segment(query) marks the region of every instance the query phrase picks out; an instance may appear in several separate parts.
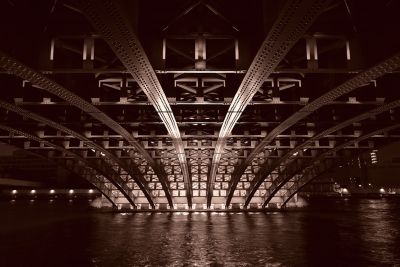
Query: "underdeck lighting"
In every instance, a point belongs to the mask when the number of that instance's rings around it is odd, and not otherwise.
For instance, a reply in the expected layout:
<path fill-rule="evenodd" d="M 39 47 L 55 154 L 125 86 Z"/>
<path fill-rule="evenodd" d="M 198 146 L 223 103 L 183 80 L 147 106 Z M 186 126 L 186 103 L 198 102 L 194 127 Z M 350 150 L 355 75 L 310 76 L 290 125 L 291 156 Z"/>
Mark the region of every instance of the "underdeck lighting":
<path fill-rule="evenodd" d="M 53 190 L 52 188 L 50 191 L 50 194 L 54 194 L 55 192 L 54 188 Z"/>
<path fill-rule="evenodd" d="M 72 190 L 71 188 L 69 191 L 69 194 L 73 194 L 74 192 L 73 188 Z"/>
<path fill-rule="evenodd" d="M 348 192 L 347 188 L 342 188 L 342 192 L 343 194 L 347 194 Z"/>
<path fill-rule="evenodd" d="M 379 192 L 382 194 L 384 194 L 385 193 L 385 189 L 384 188 L 380 188 Z"/>
<path fill-rule="evenodd" d="M 12 194 L 17 194 L 17 190 L 12 190 Z"/>
<path fill-rule="evenodd" d="M 88 191 L 90 194 L 94 192 L 93 189 L 89 189 L 89 191 Z"/>
<path fill-rule="evenodd" d="M 35 191 L 34 189 L 30 191 L 31 194 L 35 194 L 36 193 L 36 189 Z"/>

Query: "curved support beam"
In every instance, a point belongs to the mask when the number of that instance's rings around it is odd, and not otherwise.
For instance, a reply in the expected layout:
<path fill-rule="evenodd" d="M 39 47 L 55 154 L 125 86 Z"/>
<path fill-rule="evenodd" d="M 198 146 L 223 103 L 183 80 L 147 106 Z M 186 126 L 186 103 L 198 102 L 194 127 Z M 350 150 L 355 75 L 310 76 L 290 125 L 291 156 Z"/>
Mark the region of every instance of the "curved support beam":
<path fill-rule="evenodd" d="M 37 153 L 34 153 L 30 151 L 32 154 L 39 155 L 45 159 L 54 161 L 54 163 L 61 166 L 67 170 L 76 174 L 84 179 L 85 179 L 95 186 L 106 198 L 112 204 L 114 208 L 117 208 L 117 203 L 115 203 L 115 196 L 113 196 L 113 191 L 119 190 L 112 184 L 110 185 L 114 188 L 108 188 L 106 184 L 111 182 L 108 182 L 107 178 L 102 175 L 99 175 L 94 169 L 88 168 L 83 165 L 79 164 L 79 160 L 78 162 L 71 159 L 66 159 L 64 163 L 62 159 L 53 159 L 49 158 Z"/>
<path fill-rule="evenodd" d="M 30 151 L 26 151 L 36 157 L 41 158 L 57 165 L 72 173 L 74 173 L 83 179 L 88 181 L 111 203 L 114 208 L 117 208 L 117 204 L 114 201 L 113 190 L 119 190 L 115 188 L 110 188 L 106 186 L 107 180 L 104 176 L 96 174 L 95 170 L 88 168 L 71 158 L 61 161 L 59 159 L 47 157 L 39 153 L 37 153 Z M 19 147 L 17 148 L 24 149 Z"/>
<path fill-rule="evenodd" d="M 361 141 L 365 140 L 383 132 L 387 132 L 396 129 L 400 128 L 400 124 L 396 124 L 391 126 L 380 129 L 369 133 L 353 140 L 344 143 L 317 156 L 309 165 L 301 169 L 291 176 L 284 179 L 276 179 L 273 183 L 275 189 L 271 191 L 269 190 L 270 194 L 267 197 L 263 205 L 264 208 L 273 197 L 285 183 L 289 181 L 295 174 L 300 173 L 304 173 L 295 184 L 297 184 L 297 188 L 293 190 L 297 192 L 300 188 L 300 184 L 304 184 L 308 181 L 310 177 L 308 173 L 311 172 L 313 177 L 315 177 L 314 173 L 316 169 L 314 168 L 319 168 L 321 162 L 330 154 L 335 153 L 340 150 L 348 146 Z M 323 163 L 324 171 L 327 169 Z M 291 192 L 291 196 L 295 194 Z"/>
<path fill-rule="evenodd" d="M 112 166 L 114 163 L 122 167 L 134 180 L 138 185 L 153 208 L 155 207 L 153 199 L 147 186 L 146 180 L 144 178 L 140 173 L 139 169 L 135 166 L 130 166 L 105 149 L 101 146 L 82 135 L 58 123 L 41 116 L 30 111 L 1 100 L 0 101 L 0 107 L 5 109 L 16 113 L 24 117 L 34 120 L 38 122 L 43 123 L 55 129 L 59 130 L 80 140 L 83 141 L 86 146 L 96 150 L 104 154 L 104 160 Z"/>
<path fill-rule="evenodd" d="M 139 40 L 133 32 L 118 6 L 113 1 L 107 0 L 98 1 L 92 0 L 81 0 L 80 4 L 83 11 L 93 26 L 103 37 L 134 79 L 137 82 L 152 104 L 166 127 L 174 145 L 181 167 L 185 185 L 188 204 L 190 207 L 192 203 L 192 189 L 188 166 L 183 143 L 179 129 L 168 100 Z"/>
<path fill-rule="evenodd" d="M 237 184 L 247 167 L 260 152 L 268 145 L 280 134 L 321 107 L 327 104 L 341 96 L 346 94 L 362 86 L 367 83 L 399 68 L 400 66 L 400 53 L 396 53 L 396 54 L 379 63 L 365 71 L 357 75 L 331 90 L 316 99 L 292 115 L 272 130 L 253 150 L 248 156 L 246 160 L 237 167 L 233 173 L 227 197 L 227 203 L 230 203 L 230 201 L 236 188 Z"/>
<path fill-rule="evenodd" d="M 314 136 L 288 152 L 282 157 L 272 162 L 267 161 L 267 163 L 260 170 L 252 181 L 246 195 L 245 208 L 250 202 L 255 193 L 264 180 L 277 168 L 281 165 L 285 164 L 286 165 L 292 160 L 294 155 L 304 149 L 308 145 L 309 145 L 325 136 L 344 128 L 356 122 L 364 120 L 395 108 L 400 106 L 400 99 L 399 99 L 366 112 L 349 119 L 338 124 Z"/>
<path fill-rule="evenodd" d="M 318 16 L 327 6 L 330 0 L 313 0 L 291 1 L 287 1 L 258 52 L 233 99 L 221 128 L 215 149 L 210 170 L 207 191 L 207 205 L 210 206 L 216 176 L 220 160 L 225 147 L 226 141 L 230 135 L 233 128 L 244 110 L 263 83 L 283 59 L 290 50 L 304 34 Z M 228 194 L 228 198 L 232 197 L 233 191 L 230 197 Z"/>
<path fill-rule="evenodd" d="M 299 172 L 308 166 L 306 162 L 303 160 L 295 160 L 290 165 L 285 168 L 283 173 L 280 173 L 278 177 L 273 181 L 270 187 L 271 188 L 268 188 L 266 193 L 264 197 L 265 201 L 263 205 L 263 207 L 265 206 L 286 182 L 287 182 Z"/>
<path fill-rule="evenodd" d="M 281 207 L 284 207 L 289 200 L 301 189 L 310 182 L 315 179 L 317 179 L 322 176 L 337 165 L 338 164 L 331 164 L 329 161 L 328 164 L 324 161 L 321 165 L 315 166 L 310 169 L 311 170 L 307 172 L 301 177 L 305 180 L 307 180 L 308 181 L 300 185 L 297 180 L 296 182 L 296 186 L 294 187 L 289 188 L 287 192 L 283 197 L 283 201 Z"/>
<path fill-rule="evenodd" d="M 166 196 L 171 207 L 173 205 L 170 191 L 167 185 L 167 176 L 163 170 L 143 147 L 128 131 L 115 121 L 93 105 L 67 89 L 38 72 L 32 69 L 13 58 L 0 51 L 0 67 L 12 74 L 30 82 L 70 103 L 88 114 L 119 134 L 141 154 L 154 170 L 163 186 Z"/>
<path fill-rule="evenodd" d="M 95 165 L 90 163 L 85 159 L 79 155 L 72 152 L 66 149 L 65 148 L 44 140 L 36 136 L 30 134 L 10 127 L 2 124 L 0 124 L 0 129 L 15 134 L 23 136 L 28 139 L 35 141 L 53 148 L 61 152 L 71 156 L 78 161 L 90 168 L 97 171 L 107 178 L 124 196 L 134 208 L 136 206 L 133 200 L 134 198 L 132 191 L 124 182 L 119 176 L 118 174 L 113 171 L 113 169 L 106 167 L 109 166 L 101 163 Z"/>

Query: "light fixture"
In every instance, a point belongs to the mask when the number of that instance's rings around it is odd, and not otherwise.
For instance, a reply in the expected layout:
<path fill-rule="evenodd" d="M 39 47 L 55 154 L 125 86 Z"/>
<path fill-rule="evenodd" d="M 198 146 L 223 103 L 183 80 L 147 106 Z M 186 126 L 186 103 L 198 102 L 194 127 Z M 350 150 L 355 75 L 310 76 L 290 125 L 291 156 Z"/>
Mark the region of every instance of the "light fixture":
<path fill-rule="evenodd" d="M 55 190 L 51 189 L 50 192 L 50 194 L 54 194 L 55 192 Z"/>
<path fill-rule="evenodd" d="M 34 189 L 30 191 L 31 194 L 35 194 L 36 193 L 36 189 L 35 191 Z"/>
<path fill-rule="evenodd" d="M 12 190 L 12 194 L 17 194 L 17 190 Z"/>
<path fill-rule="evenodd" d="M 74 192 L 73 188 L 72 190 L 71 188 L 69 191 L 69 194 L 73 194 Z"/>

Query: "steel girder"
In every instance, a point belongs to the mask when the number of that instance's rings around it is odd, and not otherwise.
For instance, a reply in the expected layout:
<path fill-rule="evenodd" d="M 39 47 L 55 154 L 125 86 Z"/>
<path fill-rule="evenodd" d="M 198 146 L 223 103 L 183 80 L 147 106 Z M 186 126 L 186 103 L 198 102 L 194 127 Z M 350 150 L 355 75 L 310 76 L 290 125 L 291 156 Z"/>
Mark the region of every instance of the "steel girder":
<path fill-rule="evenodd" d="M 6 131 L 10 132 L 11 134 L 15 134 L 23 136 L 28 139 L 35 141 L 53 148 L 61 152 L 69 155 L 77 161 L 83 163 L 86 167 L 96 171 L 98 173 L 99 173 L 111 182 L 124 196 L 133 207 L 137 207 L 133 201 L 134 197 L 130 188 L 126 184 L 113 169 L 104 164 L 98 164 L 94 164 L 88 161 L 84 158 L 79 155 L 72 152 L 62 147 L 48 141 L 46 141 L 36 136 L 30 134 L 10 127 L 2 124 L 0 124 L 0 129 Z"/>
<path fill-rule="evenodd" d="M 83 11 L 96 30 L 99 32 L 141 88 L 153 105 L 168 131 L 174 145 L 181 167 L 185 185 L 188 204 L 191 207 L 192 199 L 192 190 L 190 173 L 185 153 L 184 146 L 178 126 L 166 96 L 140 42 L 134 33 L 117 5 L 112 1 L 108 0 L 96 1 L 91 0 L 87 1 L 79 1 Z M 162 186 L 168 186 L 165 182 Z"/>
<path fill-rule="evenodd" d="M 252 181 L 246 195 L 245 206 L 247 206 L 250 202 L 255 193 L 264 180 L 278 167 L 283 164 L 288 162 L 296 153 L 298 153 L 307 146 L 320 139 L 330 134 L 346 127 L 356 122 L 364 120 L 395 108 L 400 106 L 400 99 L 386 104 L 374 109 L 368 111 L 342 122 L 312 137 L 288 152 L 283 156 L 276 160 L 272 162 L 267 161 L 267 162 L 260 170 Z"/>
<path fill-rule="evenodd" d="M 88 148 L 92 148 L 99 152 L 104 153 L 103 159 L 112 166 L 113 162 L 114 163 L 120 166 L 133 178 L 140 188 L 149 202 L 149 203 L 154 209 L 154 201 L 148 188 L 146 181 L 138 169 L 135 165 L 130 166 L 117 157 L 113 154 L 96 143 L 90 140 L 86 137 L 58 123 L 41 116 L 30 111 L 14 105 L 4 101 L 0 100 L 0 107 L 5 109 L 16 113 L 24 117 L 34 120 L 38 122 L 43 123 L 55 129 L 59 130 L 76 138 L 84 142 L 84 143 Z"/>
<path fill-rule="evenodd" d="M 94 106 L 77 95 L 38 72 L 32 69 L 13 58 L 0 51 L 0 67 L 17 76 L 30 82 L 70 103 L 88 114 L 113 130 L 119 134 L 140 153 L 154 170 L 163 186 L 164 191 L 170 206 L 172 207 L 172 200 L 170 191 L 167 185 L 167 179 L 166 175 L 162 170 L 162 169 L 136 139 L 124 128 L 110 117 Z"/>
<path fill-rule="evenodd" d="M 324 9 L 330 1 L 328 0 L 305 0 L 291 1 L 291 0 L 286 3 L 275 22 L 266 38 L 262 44 L 258 52 L 233 99 L 221 128 L 216 145 L 210 170 L 207 191 L 207 205 L 210 206 L 216 176 L 221 157 L 227 140 L 232 130 L 242 113 L 264 81 L 275 69 L 289 51 L 303 35 L 313 22 Z"/>
<path fill-rule="evenodd" d="M 257 155 L 281 133 L 297 123 L 299 121 L 305 118 L 321 107 L 328 104 L 339 97 L 356 89 L 375 79 L 380 77 L 387 73 L 395 70 L 400 67 L 400 53 L 396 53 L 396 54 L 388 58 L 363 72 L 357 75 L 331 90 L 316 99 L 289 117 L 275 128 L 266 136 L 248 156 L 246 160 L 244 161 L 235 169 L 228 192 L 227 199 L 227 203 L 230 203 L 232 197 L 240 178 L 248 166 Z"/>
<path fill-rule="evenodd" d="M 68 171 L 76 174 L 83 179 L 87 180 L 89 182 L 104 195 L 106 199 L 108 199 L 114 208 L 117 208 L 117 204 L 114 201 L 113 191 L 119 190 L 116 188 L 109 188 L 106 184 L 107 182 L 111 186 L 115 186 L 108 181 L 103 175 L 98 175 L 94 169 L 89 168 L 83 164 L 81 164 L 73 158 L 66 158 L 66 159 L 47 157 L 40 153 L 36 153 L 31 151 L 25 151 L 30 154 L 36 157 L 38 157 L 63 168 Z"/>
<path fill-rule="evenodd" d="M 348 146 L 367 139 L 372 137 L 383 132 L 387 132 L 396 129 L 400 128 L 400 124 L 396 124 L 380 129 L 376 130 L 353 140 L 349 141 L 337 146 L 336 147 L 325 152 L 320 154 L 313 159 L 311 163 L 306 166 L 302 166 L 284 177 L 285 176 L 280 176 L 276 179 L 273 182 L 265 197 L 265 201 L 262 207 L 265 207 L 282 186 L 299 173 L 304 173 L 300 179 L 296 181 L 297 186 L 292 190 L 291 189 L 290 197 L 296 193 L 300 188 L 299 182 L 302 184 L 308 182 L 310 178 L 308 173 L 312 173 L 315 178 L 314 172 L 319 169 L 320 163 L 329 155 L 343 149 Z M 324 171 L 327 169 L 323 167 Z M 324 167 L 326 165 L 322 164 Z M 304 182 L 300 180 L 305 180 Z"/>

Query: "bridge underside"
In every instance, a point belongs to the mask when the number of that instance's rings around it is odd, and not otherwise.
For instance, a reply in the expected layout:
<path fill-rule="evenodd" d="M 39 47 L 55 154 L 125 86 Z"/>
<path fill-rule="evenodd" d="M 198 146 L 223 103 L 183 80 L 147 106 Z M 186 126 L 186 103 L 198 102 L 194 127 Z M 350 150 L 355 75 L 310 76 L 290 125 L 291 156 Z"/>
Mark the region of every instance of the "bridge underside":
<path fill-rule="evenodd" d="M 297 194 L 322 177 L 334 184 L 335 170 L 358 169 L 378 163 L 370 154 L 400 139 L 400 40 L 398 33 L 400 3 L 396 1 L 330 1 L 326 0 L 248 1 L 175 0 L 171 1 L 141 0 L 60 1 L 46 0 L 35 4 L 24 0 L 1 2 L 0 83 L 0 142 L 35 154 L 50 165 L 74 174 L 98 189 L 113 206 L 148 209 L 226 209 L 280 207 L 298 201 Z M 25 175 L 19 184 L 10 176 L 8 185 L 22 184 L 34 188 L 47 187 L 47 180 L 24 181 Z M 0 174 L 6 173 L 6 165 L 11 163 L 0 155 Z M 42 162 L 34 168 L 43 171 L 50 167 Z M 0 177 L 0 186 L 8 183 Z"/>

